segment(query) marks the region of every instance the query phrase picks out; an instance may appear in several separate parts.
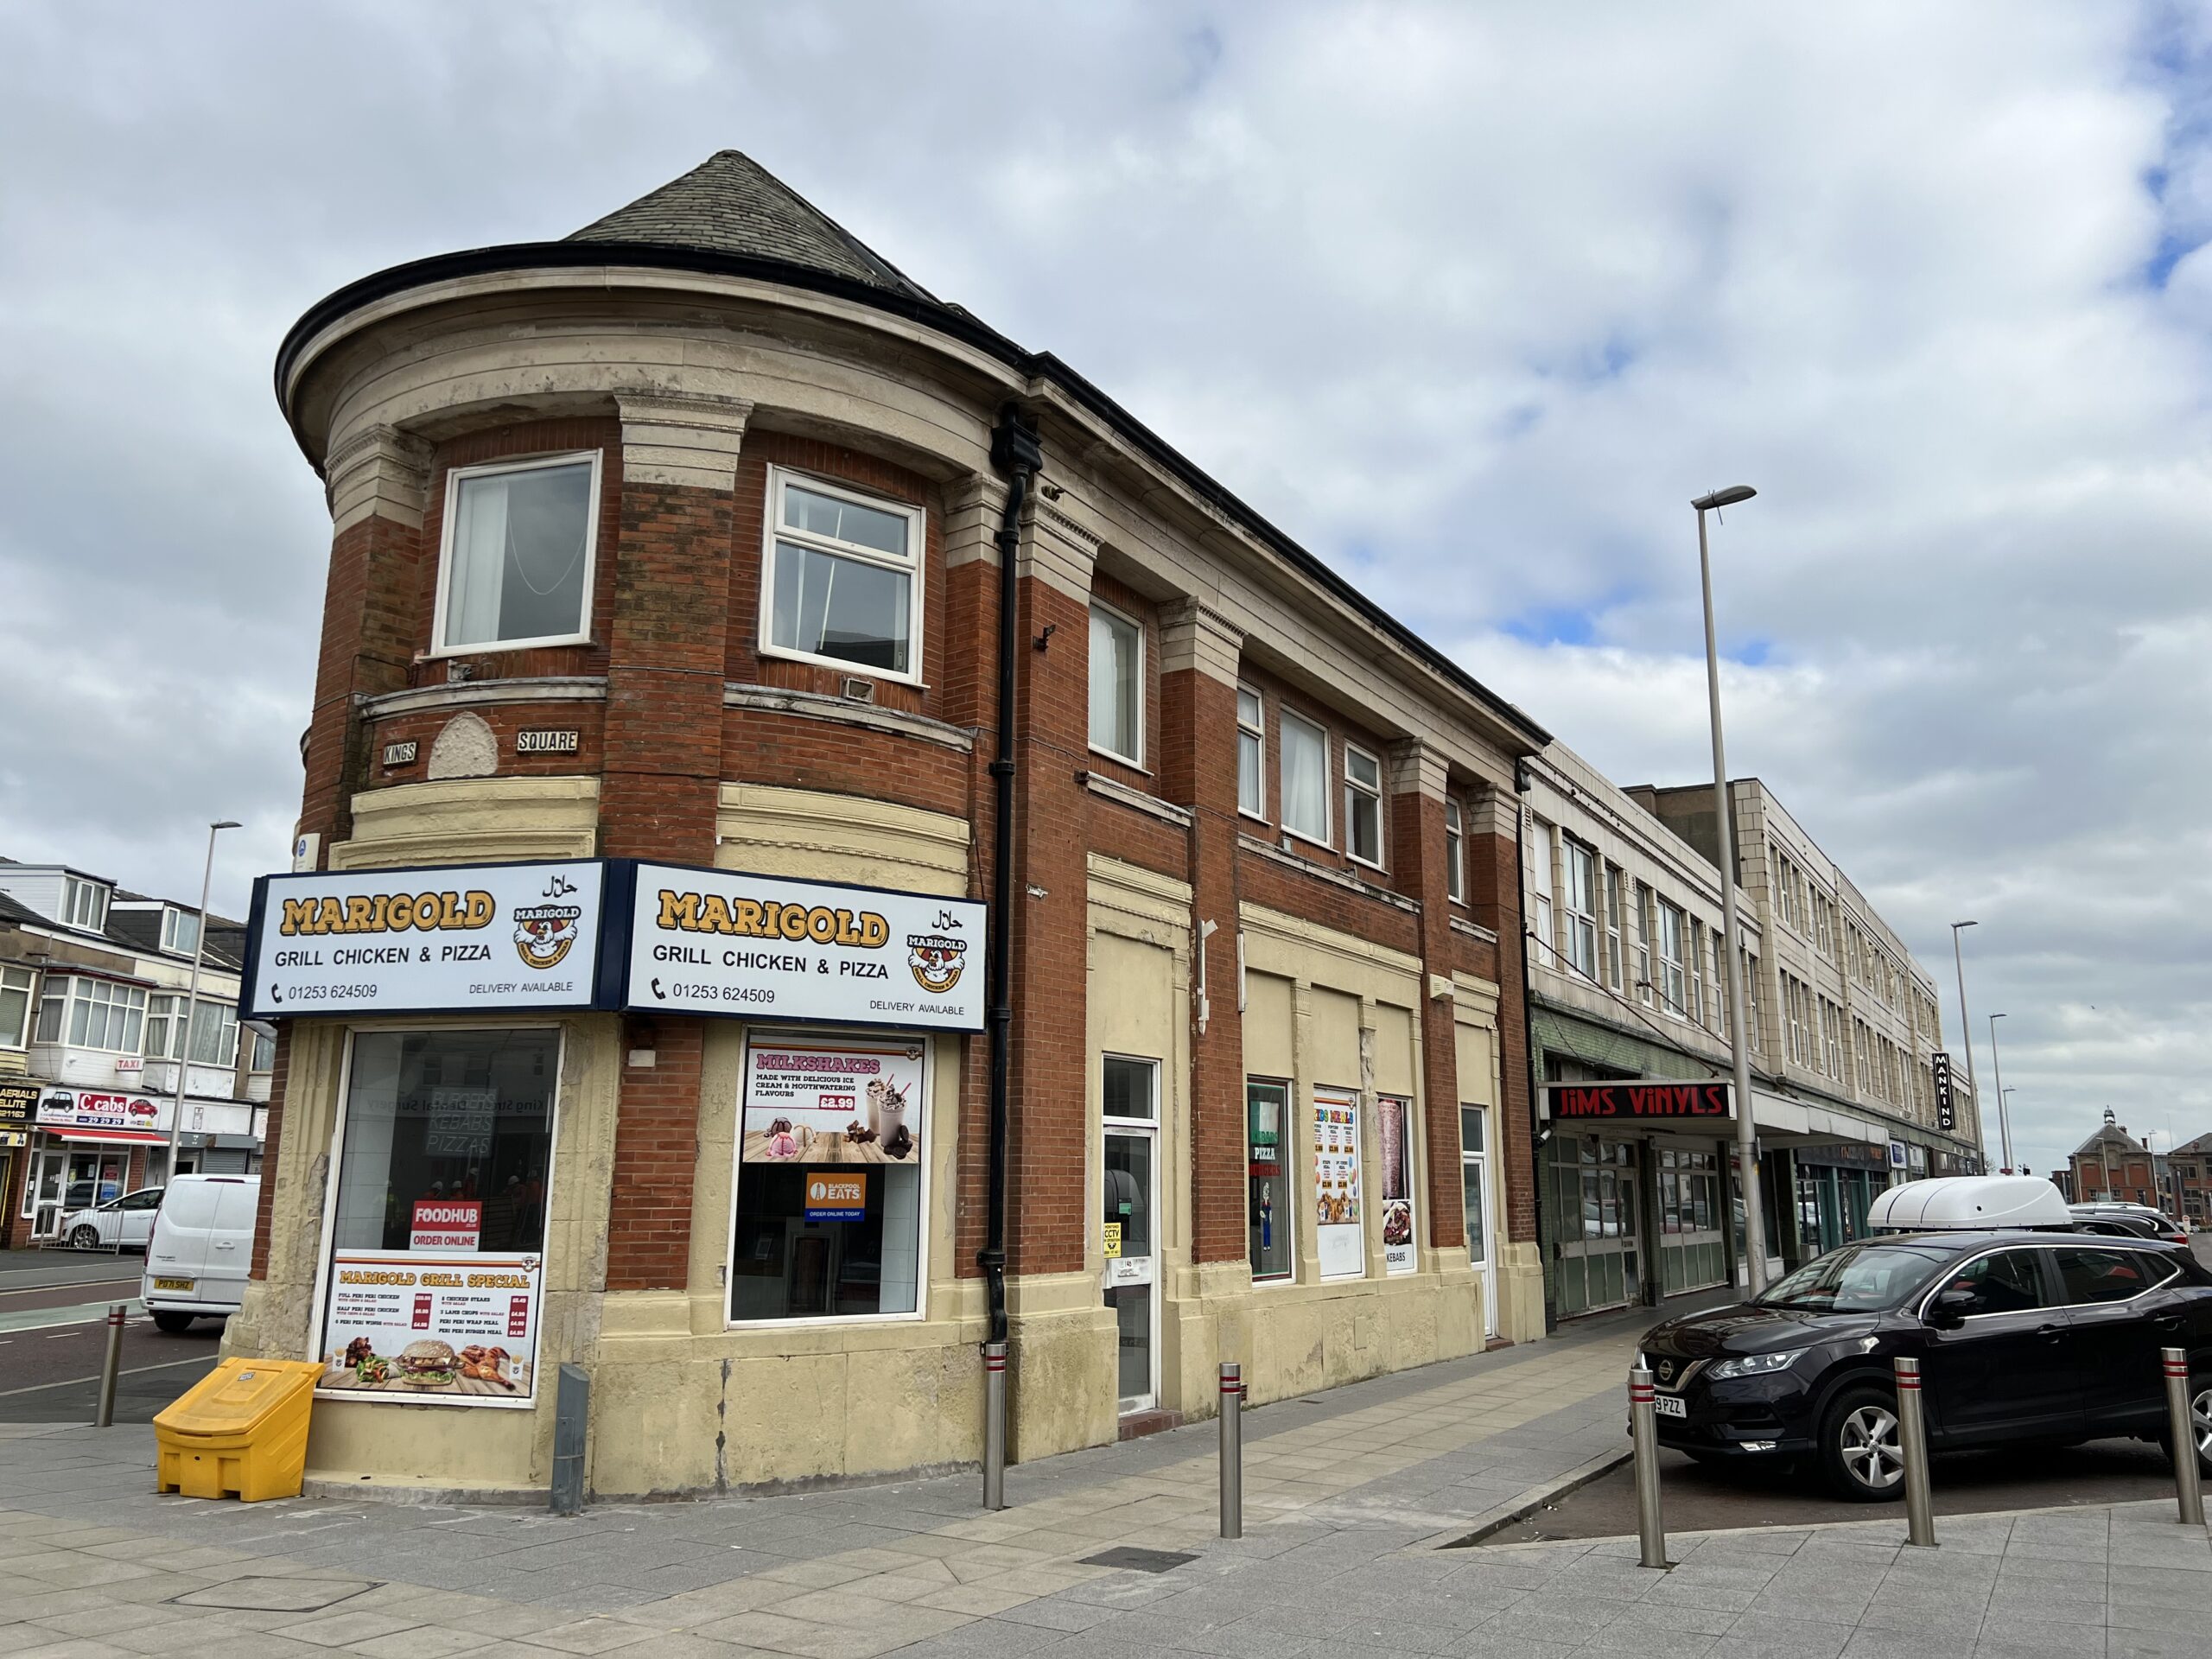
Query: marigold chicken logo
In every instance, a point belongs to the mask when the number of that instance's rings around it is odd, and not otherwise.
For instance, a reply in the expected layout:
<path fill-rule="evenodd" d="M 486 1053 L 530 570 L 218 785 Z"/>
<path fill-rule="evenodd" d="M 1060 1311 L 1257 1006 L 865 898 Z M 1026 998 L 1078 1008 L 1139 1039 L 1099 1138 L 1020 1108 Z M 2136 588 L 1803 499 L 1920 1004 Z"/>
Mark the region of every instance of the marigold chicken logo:
<path fill-rule="evenodd" d="M 582 911 L 577 906 L 541 905 L 516 911 L 513 941 L 519 957 L 530 967 L 542 970 L 552 969 L 563 960 L 576 942 Z"/>
<path fill-rule="evenodd" d="M 929 991 L 941 995 L 953 988 L 963 976 L 967 941 L 940 934 L 918 934 L 907 936 L 908 965 L 917 982 Z"/>

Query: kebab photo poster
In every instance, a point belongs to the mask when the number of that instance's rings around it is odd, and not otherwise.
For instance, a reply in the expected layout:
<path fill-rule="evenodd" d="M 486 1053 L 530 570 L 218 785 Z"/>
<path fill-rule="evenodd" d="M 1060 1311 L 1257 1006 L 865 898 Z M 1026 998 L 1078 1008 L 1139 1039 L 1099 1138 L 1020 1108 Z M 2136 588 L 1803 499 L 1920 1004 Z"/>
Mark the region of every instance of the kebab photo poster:
<path fill-rule="evenodd" d="M 334 1254 L 321 1356 L 325 1366 L 316 1389 L 348 1397 L 511 1407 L 533 1403 L 543 1257 L 537 1254 L 487 1254 L 464 1248 L 452 1250 L 340 1250 Z M 442 1217 L 444 1238 L 460 1237 L 467 1231 L 468 1217 Z M 443 1206 L 463 1212 L 474 1205 Z"/>
<path fill-rule="evenodd" d="M 1314 1186 L 1319 1264 L 1322 1277 L 1357 1277 L 1365 1272 L 1364 1232 L 1362 1222 L 1358 1108 L 1357 1096 L 1316 1090 L 1314 1108 Z"/>
<path fill-rule="evenodd" d="M 746 1056 L 741 1161 L 746 1163 L 866 1164 L 912 1165 L 919 1163 L 925 1041 L 855 1039 L 763 1038 L 749 1041 Z"/>

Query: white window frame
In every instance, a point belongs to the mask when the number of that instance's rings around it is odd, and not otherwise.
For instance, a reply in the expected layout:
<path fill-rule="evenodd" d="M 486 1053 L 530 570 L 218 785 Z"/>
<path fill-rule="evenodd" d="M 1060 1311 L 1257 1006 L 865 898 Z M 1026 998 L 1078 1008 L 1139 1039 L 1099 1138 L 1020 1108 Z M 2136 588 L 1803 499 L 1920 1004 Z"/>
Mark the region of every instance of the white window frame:
<path fill-rule="evenodd" d="M 1529 912 L 1525 924 L 1533 936 L 1539 965 L 1556 969 L 1559 961 L 1554 930 L 1556 829 L 1531 812 L 1527 838 L 1529 850 L 1529 867 L 1524 875 L 1529 886 Z"/>
<path fill-rule="evenodd" d="M 38 975 L 28 968 L 0 965 L 0 991 L 21 991 L 24 997 L 24 1009 L 19 1029 L 12 1033 L 0 1028 L 0 1048 L 21 1051 L 28 1048 L 31 1034 L 36 1027 L 39 999 Z"/>
<path fill-rule="evenodd" d="M 104 884 L 71 875 L 64 877 L 61 922 L 66 925 L 82 931 L 103 932 L 111 901 L 111 890 Z M 79 920 L 79 911 L 88 908 L 91 913 L 89 920 Z M 88 906 L 84 901 L 92 900 Z"/>
<path fill-rule="evenodd" d="M 1459 803 L 1456 798 L 1447 796 L 1444 802 L 1446 870 L 1447 899 L 1452 903 L 1466 902 L 1466 886 L 1465 877 L 1465 847 L 1464 818 Z"/>
<path fill-rule="evenodd" d="M 1684 956 L 1689 918 L 1684 909 L 1655 895 L 1655 961 L 1662 978 L 1658 987 L 1659 1000 L 1665 1012 L 1677 1018 L 1687 1018 L 1689 1012 L 1687 997 L 1687 969 Z"/>
<path fill-rule="evenodd" d="M 92 976 L 70 974 L 49 976 L 41 993 L 41 1013 L 46 1001 L 58 998 L 62 1006 L 54 1037 L 37 1039 L 54 1046 L 85 1049 L 92 1052 L 127 1054 L 141 1053 L 149 994 L 145 988 Z M 81 1004 L 86 1007 L 102 1006 L 109 1009 L 109 1020 L 117 1017 L 118 1009 L 125 1020 L 134 1010 L 139 1017 L 139 1032 L 118 1044 L 83 1042 L 73 1038 L 74 1010 Z M 79 987 L 108 986 L 111 993 L 103 1005 L 89 994 L 79 995 Z M 89 1013 L 85 1023 L 90 1027 Z"/>
<path fill-rule="evenodd" d="M 1266 699 L 1256 689 L 1241 683 L 1236 688 L 1237 698 L 1238 813 L 1264 824 L 1269 821 L 1267 816 L 1266 728 Z M 1248 804 L 1244 798 L 1243 762 L 1248 739 L 1251 741 L 1254 761 L 1254 778 L 1258 797 L 1256 806 Z M 1248 722 L 1244 715 L 1243 702 L 1249 697 L 1255 707 L 1253 719 Z"/>
<path fill-rule="evenodd" d="M 1626 873 L 1618 866 L 1609 862 L 1605 866 L 1604 877 L 1605 889 L 1601 899 L 1605 906 L 1605 965 L 1610 988 L 1617 995 L 1624 992 L 1624 959 L 1621 910 Z"/>
<path fill-rule="evenodd" d="M 1133 722 L 1134 753 L 1126 753 L 1096 741 L 1090 732 L 1095 722 L 1095 710 L 1090 708 L 1089 685 L 1086 690 L 1086 729 L 1089 751 L 1142 771 L 1146 764 L 1144 753 L 1147 718 L 1147 667 L 1146 631 L 1141 620 L 1094 596 L 1089 602 L 1088 613 L 1100 613 L 1130 630 L 1135 644 Z"/>
<path fill-rule="evenodd" d="M 1285 709 L 1280 714 L 1281 727 L 1286 734 L 1293 725 L 1319 739 L 1322 753 L 1322 785 L 1319 794 L 1322 818 L 1319 837 L 1290 823 L 1290 796 L 1287 778 L 1281 782 L 1280 804 L 1284 835 L 1323 848 L 1332 848 L 1332 826 L 1331 823 L 1331 781 L 1334 768 L 1332 746 L 1327 728 Z M 1278 771 L 1287 762 L 1290 745 L 1286 741 L 1278 741 Z"/>
<path fill-rule="evenodd" d="M 190 955 L 199 947 L 204 921 L 197 913 L 177 906 L 164 906 L 162 914 L 162 947 L 164 950 L 181 955 Z M 182 924 L 188 919 L 195 930 L 192 940 L 180 944 L 177 937 L 182 932 Z"/>
<path fill-rule="evenodd" d="M 793 469 L 772 465 L 767 470 L 760 582 L 758 650 L 761 657 L 808 663 L 849 675 L 915 686 L 923 686 L 923 651 L 925 638 L 926 517 L 924 508 L 860 490 Z M 779 538 L 857 563 L 908 574 L 912 583 L 909 607 L 908 671 L 904 673 L 850 660 L 779 645 L 773 641 L 776 543 Z M 791 485 L 908 520 L 910 554 L 904 561 L 873 549 L 784 525 L 781 509 L 784 489 Z"/>
<path fill-rule="evenodd" d="M 448 469 L 444 480 L 444 502 L 439 556 L 439 568 L 430 648 L 424 654 L 426 658 L 473 656 L 525 648 L 589 643 L 596 580 L 596 543 L 601 516 L 602 450 L 592 449 L 519 460 L 507 459 Z M 454 567 L 454 545 L 462 483 L 467 479 L 588 463 L 590 473 L 579 631 L 569 633 L 450 645 L 445 644 Z"/>
<path fill-rule="evenodd" d="M 817 1326 L 918 1323 L 929 1318 L 931 1295 L 931 1167 L 933 1160 L 935 1073 L 938 1057 L 936 1044 L 928 1033 L 865 1027 L 805 1028 L 765 1027 L 748 1030 L 747 1042 L 773 1042 L 779 1034 L 814 1041 L 847 1039 L 880 1043 L 890 1038 L 919 1037 L 925 1052 L 921 1069 L 921 1100 L 914 1109 L 923 1154 L 918 1164 L 919 1179 L 915 1310 L 887 1313 L 808 1315 L 738 1320 L 730 1317 L 730 1262 L 734 1245 L 743 1155 L 745 1105 L 743 1058 L 735 1103 L 735 1141 L 731 1156 L 728 1199 L 721 1248 L 722 1271 L 720 1306 L 724 1330 L 760 1331 Z"/>
<path fill-rule="evenodd" d="M 1561 957 L 1567 967 L 1594 983 L 1601 983 L 1600 943 L 1602 896 L 1599 889 L 1604 861 L 1595 849 L 1563 831 L 1560 838 L 1561 938 L 1567 947 Z M 1589 878 L 1591 909 L 1581 909 L 1573 872 L 1578 856 Z M 1582 961 L 1582 945 L 1587 944 L 1587 963 Z"/>
<path fill-rule="evenodd" d="M 1385 869 L 1386 835 L 1382 789 L 1383 777 L 1381 757 L 1346 740 L 1344 771 L 1345 855 L 1352 863 L 1379 871 Z M 1371 803 L 1374 814 L 1376 857 L 1365 858 L 1353 849 L 1357 804 L 1362 799 Z M 1374 783 L 1370 785 L 1354 779 L 1352 762 L 1356 757 L 1374 768 Z"/>

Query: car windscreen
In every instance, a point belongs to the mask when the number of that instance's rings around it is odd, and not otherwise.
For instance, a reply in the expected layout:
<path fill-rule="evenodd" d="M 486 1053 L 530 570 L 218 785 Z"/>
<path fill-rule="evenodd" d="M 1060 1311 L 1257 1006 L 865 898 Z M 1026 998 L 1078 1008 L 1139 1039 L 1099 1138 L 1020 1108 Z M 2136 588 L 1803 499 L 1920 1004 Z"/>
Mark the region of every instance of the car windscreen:
<path fill-rule="evenodd" d="M 1894 1243 L 1870 1243 L 1844 1247 L 1809 1262 L 1776 1282 L 1755 1300 L 1761 1306 L 1840 1312 L 1882 1312 L 1897 1306 L 1923 1287 L 1957 1252 L 1933 1246 Z"/>

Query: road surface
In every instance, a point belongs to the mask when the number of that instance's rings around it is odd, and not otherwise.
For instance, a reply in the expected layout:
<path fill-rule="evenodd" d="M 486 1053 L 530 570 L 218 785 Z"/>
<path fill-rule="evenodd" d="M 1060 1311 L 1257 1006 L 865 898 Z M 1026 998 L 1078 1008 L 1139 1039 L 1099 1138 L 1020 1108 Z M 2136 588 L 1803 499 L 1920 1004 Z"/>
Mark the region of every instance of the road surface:
<path fill-rule="evenodd" d="M 222 1327 L 219 1321 L 196 1321 L 187 1333 L 172 1335 L 157 1331 L 137 1301 L 142 1260 L 135 1255 L 20 1251 L 0 1254 L 0 1422 L 86 1422 L 93 1417 L 105 1344 L 105 1320 L 110 1307 L 119 1301 L 128 1310 L 115 1412 L 118 1421 L 145 1421 L 213 1368 Z"/>

